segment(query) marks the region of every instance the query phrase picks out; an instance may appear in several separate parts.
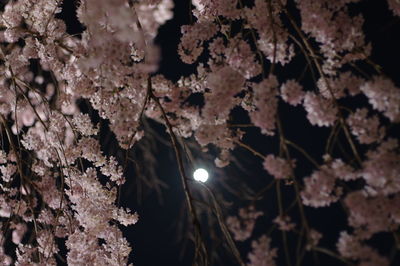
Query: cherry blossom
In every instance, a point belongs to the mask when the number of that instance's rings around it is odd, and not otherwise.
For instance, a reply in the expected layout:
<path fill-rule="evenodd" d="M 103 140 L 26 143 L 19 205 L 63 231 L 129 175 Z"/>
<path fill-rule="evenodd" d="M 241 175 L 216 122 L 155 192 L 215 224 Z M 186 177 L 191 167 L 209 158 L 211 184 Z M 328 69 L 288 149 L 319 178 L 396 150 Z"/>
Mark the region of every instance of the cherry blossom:
<path fill-rule="evenodd" d="M 250 262 L 246 265 L 259 266 L 276 265 L 275 260 L 277 256 L 277 249 L 275 248 L 271 248 L 270 245 L 271 239 L 264 235 L 257 240 L 252 241 L 252 250 L 248 255 L 249 260 Z"/>
<path fill-rule="evenodd" d="M 300 84 L 293 80 L 288 80 L 286 83 L 282 84 L 281 89 L 280 87 L 281 92 L 281 96 L 284 101 L 294 106 L 296 106 L 301 103 L 303 99 L 305 94 Z"/>
<path fill-rule="evenodd" d="M 394 84 L 391 80 L 383 77 L 376 77 L 371 81 L 367 82 L 360 87 L 361 91 L 368 97 L 369 101 L 373 108 L 380 111 L 393 122 L 398 122 L 400 118 L 400 108 L 398 104 L 400 97 L 400 91 Z"/>
<path fill-rule="evenodd" d="M 255 224 L 256 220 L 258 217 L 263 215 L 263 213 L 255 210 L 254 207 L 251 206 L 247 208 L 241 208 L 239 211 L 239 216 L 237 217 L 233 216 L 229 216 L 227 219 L 227 224 L 229 229 L 234 235 L 235 240 L 240 241 L 244 241 L 251 237 Z"/>
<path fill-rule="evenodd" d="M 304 102 L 303 103 L 304 107 L 307 112 L 307 117 L 311 124 L 321 126 L 319 127 L 326 126 L 332 126 L 336 120 L 337 116 L 337 109 L 331 100 L 325 99 L 318 95 L 312 92 L 307 92 L 304 98 Z"/>
<path fill-rule="evenodd" d="M 260 127 L 262 133 L 269 135 L 274 135 L 274 131 L 276 127 L 275 122 L 277 121 L 275 116 L 277 111 L 278 100 L 276 96 L 278 83 L 275 76 L 272 76 L 267 79 L 265 79 L 260 83 L 253 85 L 253 105 L 257 108 L 249 114 L 252 121 L 256 126 Z"/>
<path fill-rule="evenodd" d="M 264 168 L 272 175 L 277 179 L 288 179 L 292 175 L 293 169 L 295 166 L 294 162 L 288 162 L 282 158 L 276 157 L 273 155 L 268 155 L 265 159 L 264 164 Z"/>
<path fill-rule="evenodd" d="M 295 261 L 300 265 L 322 253 L 334 260 L 360 265 L 395 265 L 399 258 L 379 247 L 378 236 L 395 250 L 400 221 L 400 160 L 398 128 L 400 120 L 400 92 L 398 80 L 387 61 L 394 65 L 396 56 L 390 47 L 392 39 L 384 43 L 389 52 L 380 53 L 379 40 L 400 16 L 400 4 L 398 0 L 375 3 L 356 0 L 257 0 L 253 1 L 221 0 L 190 0 L 185 11 L 171 0 L 89 0 L 73 1 L 73 18 L 68 12 L 67 1 L 15 0 L 2 2 L 0 10 L 0 148 L 0 265 L 127 265 L 136 259 L 131 253 L 136 240 L 125 233 L 147 214 L 136 212 L 132 199 L 140 196 L 143 187 L 159 192 L 178 175 L 184 200 L 182 226 L 186 231 L 184 237 L 193 242 L 188 253 L 193 254 L 193 264 L 208 265 L 218 257 L 221 248 L 233 253 L 227 265 L 279 265 Z M 168 182 L 157 177 L 154 162 L 166 159 L 157 151 L 158 141 L 174 153 L 178 169 Z M 186 173 L 202 161 L 215 163 L 213 181 L 206 185 L 191 181 Z M 346 224 L 327 230 L 319 213 L 323 211 L 337 213 Z M 171 25 L 175 25 L 177 34 L 173 50 L 157 37 Z M 388 18 L 372 20 L 365 8 L 379 4 Z M 368 30 L 370 23 L 379 23 L 379 30 Z M 71 21 L 80 26 L 72 35 Z M 173 56 L 179 63 L 168 62 Z M 337 243 L 333 251 L 329 243 Z"/>
<path fill-rule="evenodd" d="M 355 113 L 350 115 L 347 120 L 353 134 L 356 136 L 360 143 L 365 144 L 370 144 L 377 141 L 381 140 L 384 135 L 385 129 L 380 127 L 380 122 L 378 117 L 374 116 L 370 118 L 367 117 L 368 113 L 368 109 L 362 108 L 364 109 L 357 109 Z"/>

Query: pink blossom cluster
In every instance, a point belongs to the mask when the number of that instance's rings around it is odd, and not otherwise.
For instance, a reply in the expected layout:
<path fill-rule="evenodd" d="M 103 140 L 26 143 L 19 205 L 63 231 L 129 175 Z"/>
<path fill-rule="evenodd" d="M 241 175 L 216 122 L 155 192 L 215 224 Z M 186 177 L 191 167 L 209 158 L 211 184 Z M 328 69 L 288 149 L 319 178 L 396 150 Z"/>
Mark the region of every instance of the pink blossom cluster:
<path fill-rule="evenodd" d="M 287 179 L 293 176 L 293 171 L 295 167 L 295 163 L 294 161 L 290 162 L 284 159 L 270 154 L 270 155 L 266 156 L 264 163 L 264 169 L 268 171 L 274 178 L 279 179 Z"/>
<path fill-rule="evenodd" d="M 296 106 L 300 104 L 304 98 L 305 94 L 302 87 L 299 83 L 294 80 L 289 80 L 287 81 L 281 85 L 280 92 L 281 90 L 281 96 L 284 101 L 291 105 Z"/>
<path fill-rule="evenodd" d="M 270 3 L 260 0 L 255 0 L 254 7 L 244 9 L 245 14 L 244 17 L 251 28 L 255 29 L 259 36 L 257 43 L 258 49 L 262 51 L 266 58 L 270 61 L 275 63 L 279 63 L 283 65 L 289 63 L 294 55 L 293 45 L 288 43 L 289 35 L 286 28 L 284 27 L 279 14 L 283 11 L 280 5 L 287 1 L 271 1 Z"/>
<path fill-rule="evenodd" d="M 312 125 L 317 125 L 321 127 L 324 126 L 332 126 L 337 118 L 337 112 L 338 112 L 337 108 L 334 104 L 331 99 L 326 99 L 319 95 L 312 92 L 307 92 L 304 98 L 303 106 L 307 112 L 307 117 L 309 121 Z"/>
<path fill-rule="evenodd" d="M 254 229 L 257 218 L 263 215 L 263 212 L 258 211 L 257 212 L 253 206 L 247 208 L 243 208 L 239 209 L 239 216 L 229 216 L 226 221 L 227 225 L 229 229 L 233 234 L 235 240 L 240 241 L 244 241 L 250 238 Z"/>
<path fill-rule="evenodd" d="M 356 180 L 360 177 L 360 173 L 344 162 L 340 159 L 333 159 L 328 156 L 324 156 L 327 163 L 321 166 L 319 170 L 315 170 L 310 177 L 304 178 L 304 189 L 301 193 L 303 204 L 309 206 L 317 208 L 318 207 L 325 207 L 339 200 L 343 193 L 342 187 L 337 186 L 337 181 L 343 180 L 346 181 Z"/>
<path fill-rule="evenodd" d="M 265 235 L 264 235 L 259 238 L 260 239 L 254 240 L 252 242 L 252 250 L 248 255 L 249 263 L 246 265 L 253 266 L 272 266 L 276 265 L 275 258 L 276 260 L 278 250 L 275 248 L 271 248 L 270 244 L 271 240 L 270 238 Z"/>
<path fill-rule="evenodd" d="M 400 108 L 399 104 L 400 98 L 400 89 L 394 85 L 394 84 L 390 79 L 379 76 L 378 77 L 374 77 L 372 81 L 367 82 L 362 85 L 360 89 L 368 98 L 369 102 L 373 107 L 375 109 L 381 112 L 388 118 L 393 122 L 400 122 Z"/>
<path fill-rule="evenodd" d="M 359 261 L 361 263 L 358 265 L 379 265 L 386 266 L 390 265 L 390 264 L 387 258 L 383 257 L 374 249 L 362 243 L 360 239 L 345 232 L 341 232 L 337 246 L 339 252 L 343 257 Z"/>
<path fill-rule="evenodd" d="M 398 1 L 394 0 L 389 0 L 387 1 L 389 6 L 389 7 L 393 13 L 395 15 L 400 16 L 400 3 Z"/>
<path fill-rule="evenodd" d="M 349 95 L 354 96 L 361 92 L 360 87 L 365 81 L 364 79 L 355 75 L 351 72 L 347 71 L 348 72 L 343 72 L 339 73 L 337 77 L 330 77 L 320 78 L 317 82 L 317 84 L 319 91 L 323 97 L 328 99 L 332 98 L 339 99 L 343 98 Z"/>
<path fill-rule="evenodd" d="M 261 66 L 256 60 L 255 55 L 251 49 L 250 45 L 246 41 L 239 39 L 232 39 L 229 44 L 225 51 L 226 61 L 231 67 L 241 74 L 244 78 L 249 79 L 258 75 L 261 73 Z"/>
<path fill-rule="evenodd" d="M 10 135 L 9 151 L 0 151 L 0 167 L 1 177 L 0 216 L 14 219 L 10 224 L 13 243 L 17 245 L 16 256 L 12 259 L 5 255 L 1 246 L 1 259 L 3 264 L 29 265 L 33 264 L 56 265 L 55 255 L 59 253 L 58 243 L 63 238 L 68 249 L 67 262 L 72 265 L 126 265 L 131 248 L 115 222 L 127 226 L 137 222 L 138 214 L 116 206 L 117 190 L 125 181 L 123 170 L 116 158 L 103 155 L 98 139 L 99 127 L 93 124 L 89 115 L 80 113 L 75 101 L 86 98 L 103 119 L 107 119 L 122 147 L 129 147 L 141 137 L 137 129 L 139 111 L 144 103 L 146 88 L 142 83 L 145 74 L 155 70 L 157 61 L 157 50 L 152 43 L 159 26 L 171 17 L 172 1 L 164 0 L 155 3 L 136 3 L 130 6 L 128 1 L 79 1 L 77 15 L 85 29 L 79 38 L 67 34 L 65 22 L 54 17 L 61 12 L 61 1 L 9 1 L 0 15 L 1 41 L 10 45 L 1 45 L 1 58 L 6 63 L 1 65 L 2 76 L 0 80 L 0 107 L 2 119 L 9 118 L 12 122 L 10 130 L 6 128 L 7 134 L 12 133 L 18 137 L 18 146 Z M 53 79 L 49 81 L 31 71 L 30 60 L 39 59 L 39 70 L 51 72 Z M 36 230 L 36 238 L 32 244 L 22 240 L 34 223 Z M 12 153 L 17 146 L 30 157 L 20 157 L 22 152 Z M 99 182 L 100 176 L 109 177 L 106 186 Z M 28 171 L 26 167 L 30 168 L 31 176 L 24 176 Z M 32 216 L 32 209 L 37 213 L 37 217 Z M 20 183 L 19 187 L 14 187 L 14 183 Z M 105 244 L 98 244 L 101 238 Z M 91 166 L 87 167 L 87 160 Z"/>
<path fill-rule="evenodd" d="M 195 62 L 198 57 L 199 57 L 203 50 L 203 43 L 215 35 L 217 31 L 217 27 L 214 23 L 208 22 L 201 23 L 197 23 L 192 26 L 186 25 L 182 27 L 181 31 L 183 35 L 181 41 L 179 45 L 178 52 L 183 62 L 190 64 Z"/>
<path fill-rule="evenodd" d="M 368 118 L 368 111 L 365 107 L 361 109 L 358 109 L 352 114 L 347 118 L 347 122 L 351 130 L 353 135 L 355 135 L 360 143 L 365 144 L 370 144 L 381 140 L 385 134 L 385 128 L 380 126 L 380 122 L 378 116 L 375 116 Z"/>
<path fill-rule="evenodd" d="M 377 149 L 368 151 L 367 158 L 363 163 L 363 168 L 361 171 L 361 175 L 366 182 L 369 193 L 381 195 L 394 195 L 400 192 L 400 167 L 398 163 L 400 158 L 400 155 L 398 151 L 399 144 L 397 139 L 389 139 L 386 141 L 381 143 Z"/>
<path fill-rule="evenodd" d="M 249 114 L 253 124 L 260 128 L 262 133 L 268 135 L 274 135 L 274 131 L 276 127 L 276 116 L 278 104 L 277 91 L 278 82 L 275 76 L 271 76 L 264 80 L 260 83 L 252 85 L 253 91 L 253 104 L 256 109 Z"/>
<path fill-rule="evenodd" d="M 0 17 L 0 224 L 2 231 L 0 242 L 0 265 L 56 265 L 62 251 L 61 241 L 67 247 L 65 262 L 70 265 L 127 265 L 132 245 L 124 236 L 119 226 L 134 225 L 138 220 L 138 214 L 117 204 L 118 192 L 125 183 L 126 165 L 122 165 L 121 151 L 111 154 L 102 142 L 104 130 L 117 141 L 128 165 L 129 153 L 147 133 L 149 119 L 163 124 L 178 137 L 174 149 L 189 155 L 192 146 L 205 151 L 212 144 L 219 152 L 213 155 L 217 167 L 227 167 L 231 161 L 242 163 L 232 150 L 242 148 L 263 159 L 262 166 L 274 179 L 289 179 L 287 188 L 295 194 L 295 203 L 272 220 L 273 230 L 279 229 L 296 238 L 306 251 L 322 252 L 337 259 L 355 262 L 359 265 L 390 265 L 389 259 L 380 254 L 370 243 L 378 233 L 398 234 L 400 220 L 400 156 L 398 135 L 394 133 L 400 121 L 400 91 L 396 80 L 382 73 L 388 73 L 370 58 L 373 45 L 366 42 L 363 29 L 365 17 L 356 8 L 360 0 L 293 0 L 263 0 L 247 1 L 225 0 L 192 0 L 188 11 L 191 24 L 181 26 L 180 41 L 175 52 L 185 64 L 193 64 L 194 73 L 171 80 L 158 72 L 162 50 L 154 43 L 160 26 L 173 17 L 173 0 L 82 0 L 76 2 L 76 17 L 85 28 L 74 36 L 67 32 L 67 25 L 60 17 L 63 1 L 29 0 L 5 1 Z M 240 208 L 238 215 L 226 218 L 227 226 L 236 241 L 247 241 L 251 246 L 247 265 L 276 265 L 282 240 L 271 248 L 272 239 L 263 231 L 257 239 L 253 235 L 258 217 L 267 217 L 267 213 L 254 209 L 271 187 L 267 186 L 256 191 L 248 208 Z M 323 234 L 311 228 L 305 209 L 327 207 L 337 202 L 344 208 L 349 228 L 343 229 L 336 242 L 339 255 L 320 246 Z M 301 108 L 318 136 L 327 140 L 323 152 L 313 142 L 306 148 L 291 141 L 292 132 L 285 134 L 292 120 L 283 120 L 280 111 L 288 106 L 282 102 Z M 264 140 L 269 137 L 279 149 L 279 157 L 264 151 Z M 305 69 L 298 78 L 288 79 L 298 61 L 303 60 Z M 387 6 L 396 17 L 400 15 L 399 0 L 387 0 Z M 251 147 L 244 143 L 255 130 L 261 147 Z M 298 173 L 306 159 L 312 165 L 303 179 Z M 295 207 L 301 218 L 301 223 L 295 221 L 290 209 Z M 185 142 L 192 137 L 195 144 L 188 148 Z M 197 206 L 197 195 L 187 197 Z M 199 96 L 204 102 L 191 101 L 192 96 Z M 196 190 L 191 183 L 186 193 Z M 237 120 L 246 120 L 245 124 L 236 125 Z M 195 209 L 190 216 L 202 215 Z M 247 186 L 238 186 L 248 193 Z"/>
<path fill-rule="evenodd" d="M 311 176 L 304 178 L 304 183 L 305 187 L 301 194 L 302 200 L 304 205 L 315 207 L 315 208 L 328 206 L 333 203 L 338 201 L 342 193 L 340 189 L 335 187 L 335 176 L 327 169 L 321 168 L 321 170 L 317 170 L 313 172 Z"/>
<path fill-rule="evenodd" d="M 342 0 L 333 2 L 328 0 L 319 1 L 303 0 L 296 1 L 301 14 L 302 22 L 301 26 L 304 31 L 312 36 L 320 45 L 321 51 L 325 58 L 323 66 L 324 72 L 329 75 L 335 75 L 336 71 L 346 63 L 366 58 L 369 55 L 371 48 L 365 44 L 362 27 L 364 20 L 361 14 L 354 16 L 349 15 L 347 3 L 356 2 L 360 0 Z"/>
<path fill-rule="evenodd" d="M 279 215 L 281 216 L 277 216 L 273 221 L 274 223 L 278 225 L 279 230 L 284 231 L 289 231 L 293 230 L 296 226 L 296 224 L 292 222 L 290 216 L 284 215 Z"/>
<path fill-rule="evenodd" d="M 306 246 L 306 250 L 310 250 L 318 245 L 320 241 L 323 236 L 321 233 L 316 230 L 311 228 L 309 232 L 308 239 L 309 242 L 308 242 Z"/>
<path fill-rule="evenodd" d="M 243 88 L 244 83 L 245 79 L 234 70 L 230 67 L 226 66 L 208 75 L 206 83 L 208 88 L 210 89 L 210 93 L 205 93 L 205 105 L 202 111 L 205 119 L 211 121 L 214 119 L 218 121 L 226 121 L 231 109 L 237 104 L 237 100 L 234 96 L 240 92 Z"/>
<path fill-rule="evenodd" d="M 344 201 L 350 213 L 348 219 L 349 225 L 353 227 L 357 236 L 361 239 L 368 239 L 376 233 L 394 230 L 398 228 L 400 224 L 400 212 L 397 207 L 400 202 L 400 198 L 397 194 L 394 198 L 388 198 L 384 196 L 370 196 L 362 191 L 356 191 L 347 195 Z"/>
<path fill-rule="evenodd" d="M 240 10 L 236 8 L 236 0 L 222 0 L 218 1 L 208 0 L 193 0 L 193 4 L 196 8 L 192 11 L 194 16 L 196 16 L 200 22 L 205 21 L 212 21 L 216 18 L 214 17 L 223 16 L 230 19 L 235 19 L 239 18 L 240 14 Z"/>

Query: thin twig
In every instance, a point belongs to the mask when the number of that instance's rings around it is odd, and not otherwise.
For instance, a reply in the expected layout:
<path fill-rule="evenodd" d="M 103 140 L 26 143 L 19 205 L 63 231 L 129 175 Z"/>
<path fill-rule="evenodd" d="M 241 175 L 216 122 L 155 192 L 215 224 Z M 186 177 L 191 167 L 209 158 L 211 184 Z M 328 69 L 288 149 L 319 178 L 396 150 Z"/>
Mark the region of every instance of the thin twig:
<path fill-rule="evenodd" d="M 251 152 L 256 156 L 257 156 L 262 159 L 265 159 L 265 156 L 258 152 L 248 145 L 238 140 L 233 139 L 234 142 L 240 146 L 246 149 Z"/>
<path fill-rule="evenodd" d="M 196 256 L 197 256 L 199 251 L 202 253 L 200 259 L 204 259 L 204 264 L 207 265 L 208 263 L 208 257 L 206 248 L 204 242 L 202 238 L 201 230 L 201 226 L 197 216 L 195 207 L 193 203 L 193 198 L 189 189 L 187 181 L 188 180 L 183 164 L 182 156 L 179 148 L 177 138 L 173 130 L 166 113 L 160 102 L 158 98 L 153 94 L 152 89 L 151 77 L 149 76 L 148 80 L 149 96 L 156 104 L 159 108 L 161 112 L 166 125 L 168 129 L 171 140 L 175 153 L 181 178 L 181 180 L 187 204 L 189 209 L 189 213 L 191 214 L 192 222 L 195 232 Z"/>
<path fill-rule="evenodd" d="M 232 238 L 224 221 L 222 217 L 222 212 L 220 207 L 213 192 L 212 191 L 208 186 L 203 183 L 198 182 L 209 192 L 209 193 L 214 206 L 216 216 L 222 232 L 224 235 L 233 254 L 237 260 L 240 265 L 243 266 L 245 265 L 241 258 L 240 253 L 237 248 Z"/>

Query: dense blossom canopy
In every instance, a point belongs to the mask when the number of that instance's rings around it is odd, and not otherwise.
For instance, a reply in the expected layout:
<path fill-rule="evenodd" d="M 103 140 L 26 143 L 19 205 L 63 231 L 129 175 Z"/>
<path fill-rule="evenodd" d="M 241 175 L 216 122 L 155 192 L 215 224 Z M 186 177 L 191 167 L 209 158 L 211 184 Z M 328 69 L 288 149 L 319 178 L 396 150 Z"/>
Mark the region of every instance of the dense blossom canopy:
<path fill-rule="evenodd" d="M 149 120 L 164 125 L 177 161 L 185 198 L 189 235 L 193 243 L 193 263 L 199 265 L 217 264 L 210 242 L 223 242 L 222 248 L 228 250 L 229 265 L 299 265 L 316 262 L 318 254 L 329 257 L 338 264 L 390 266 L 399 262 L 400 188 L 400 153 L 398 127 L 400 120 L 400 90 L 395 80 L 386 73 L 384 68 L 371 60 L 374 46 L 364 33 L 365 18 L 359 7 L 365 0 L 192 0 L 186 13 L 191 23 L 180 27 L 180 41 L 173 52 L 194 72 L 174 79 L 159 71 L 163 51 L 156 40 L 160 27 L 174 17 L 172 0 L 80 0 L 75 3 L 76 18 L 83 28 L 78 34 L 70 34 L 63 14 L 63 0 L 8 0 L 3 3 L 0 12 L 0 225 L 0 265 L 126 265 L 136 260 L 129 255 L 136 239 L 127 239 L 122 228 L 138 223 L 139 214 L 120 203 L 121 191 L 126 183 L 129 164 L 150 166 L 151 156 L 138 163 L 130 157 L 152 131 Z M 239 150 L 247 150 L 262 170 L 260 187 L 239 185 L 229 192 L 237 197 L 236 210 L 227 211 L 222 194 L 214 193 L 211 187 L 190 182 L 187 165 L 193 163 L 190 148 L 210 153 L 216 166 L 223 169 L 242 165 Z M 339 211 L 348 223 L 335 234 L 318 228 L 318 217 L 309 213 L 325 208 Z M 324 144 L 311 145 L 293 140 L 285 130 L 297 122 L 292 113 L 304 115 L 302 127 L 309 128 Z M 400 1 L 388 0 L 383 3 L 397 21 L 400 15 Z M 119 152 L 112 153 L 104 141 L 104 132 L 116 140 Z M 377 236 L 382 236 L 390 250 L 379 250 Z M 275 209 L 270 209 L 264 200 L 272 192 Z M 256 145 L 246 144 L 246 138 L 257 136 Z M 196 186 L 202 186 L 207 200 L 201 199 Z M 267 141 L 272 145 L 267 152 L 262 148 Z M 223 181 L 228 184 L 234 179 L 227 175 Z M 204 212 L 214 224 L 204 222 Z"/>

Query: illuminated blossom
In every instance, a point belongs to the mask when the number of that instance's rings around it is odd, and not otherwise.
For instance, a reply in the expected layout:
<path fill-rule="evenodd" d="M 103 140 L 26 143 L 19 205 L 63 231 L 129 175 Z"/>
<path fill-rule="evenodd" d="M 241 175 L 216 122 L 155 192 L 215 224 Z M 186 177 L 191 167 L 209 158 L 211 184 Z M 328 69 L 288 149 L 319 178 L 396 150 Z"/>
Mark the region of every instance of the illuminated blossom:
<path fill-rule="evenodd" d="M 295 166 L 294 162 L 291 163 L 284 159 L 279 157 L 274 157 L 276 156 L 269 154 L 265 159 L 264 164 L 264 168 L 273 176 L 277 179 L 286 179 L 292 176 L 293 169 Z"/>
<path fill-rule="evenodd" d="M 182 35 L 178 50 L 178 52 L 183 62 L 190 64 L 192 63 L 199 57 L 203 50 L 203 42 L 206 41 L 216 34 L 217 28 L 215 24 L 208 22 L 201 23 L 197 23 L 191 26 L 187 25 L 182 26 L 181 31 Z"/>
<path fill-rule="evenodd" d="M 251 237 L 255 224 L 257 218 L 263 215 L 263 212 L 257 211 L 252 206 L 248 208 L 243 208 L 239 209 L 239 216 L 237 217 L 233 216 L 229 216 L 226 221 L 227 225 L 229 229 L 233 234 L 235 240 L 240 241 L 244 241 Z"/>
<path fill-rule="evenodd" d="M 395 15 L 400 16 L 400 3 L 396 0 L 387 0 L 389 7 L 393 13 Z"/>
<path fill-rule="evenodd" d="M 370 144 L 379 141 L 383 138 L 385 131 L 384 127 L 380 127 L 380 122 L 378 116 L 374 116 L 369 118 L 367 116 L 369 111 L 365 108 L 361 109 L 357 109 L 355 113 L 351 114 L 347 119 L 348 124 L 354 136 L 356 136 L 360 143 L 365 144 Z"/>
<path fill-rule="evenodd" d="M 303 90 L 302 86 L 300 84 L 293 80 L 288 80 L 288 81 L 284 83 L 281 87 L 281 96 L 284 101 L 294 106 L 296 106 L 301 103 L 304 97 L 305 93 Z"/>
<path fill-rule="evenodd" d="M 294 229 L 296 225 L 295 224 L 291 222 L 291 220 L 290 216 L 283 215 L 281 216 L 277 216 L 273 221 L 274 223 L 278 225 L 279 230 L 286 231 L 290 231 Z"/>
<path fill-rule="evenodd" d="M 339 252 L 343 257 L 348 258 L 355 260 L 359 260 L 361 265 L 379 265 L 386 266 L 390 265 L 388 259 L 380 256 L 378 252 L 372 248 L 364 244 L 355 236 L 351 235 L 346 232 L 341 232 L 337 246 Z"/>
<path fill-rule="evenodd" d="M 397 163 L 400 159 L 400 154 L 396 150 L 398 147 L 398 141 L 395 139 L 389 139 L 381 144 L 376 150 L 370 150 L 367 154 L 368 159 L 363 162 L 363 168 L 361 172 L 361 175 L 364 179 L 369 187 L 368 188 L 370 193 L 377 194 L 381 194 L 388 195 L 400 192 L 400 165 Z"/>
<path fill-rule="evenodd" d="M 253 103 L 256 109 L 249 114 L 252 121 L 256 126 L 260 127 L 262 133 L 268 135 L 274 135 L 274 133 L 276 118 L 275 116 L 277 111 L 278 104 L 277 93 L 277 89 L 278 83 L 275 76 L 271 76 L 267 79 L 265 79 L 260 83 L 252 85 L 254 91 L 253 98 Z"/>
<path fill-rule="evenodd" d="M 320 96 L 316 94 L 311 92 L 307 92 L 305 96 L 303 104 L 305 109 L 307 112 L 307 117 L 312 125 L 316 125 L 321 127 L 324 126 L 332 126 L 336 120 L 337 112 L 337 108 L 333 104 L 332 100 L 325 99 Z"/>
<path fill-rule="evenodd" d="M 230 67 L 224 67 L 210 74 L 207 79 L 207 86 L 210 90 L 210 93 L 205 93 L 205 105 L 203 111 L 204 117 L 208 120 L 213 121 L 214 119 L 222 121 L 225 121 L 227 118 L 231 109 L 236 105 L 237 101 L 234 97 L 237 94 L 243 89 L 245 79 Z"/>
<path fill-rule="evenodd" d="M 375 239 L 398 232 L 400 224 L 400 157 L 397 131 L 400 120 L 400 91 L 387 66 L 372 62 L 371 51 L 377 49 L 376 40 L 365 27 L 365 2 L 357 0 L 260 0 L 248 1 L 226 0 L 194 0 L 188 2 L 177 42 L 160 40 L 161 26 L 175 15 L 173 0 L 73 0 L 73 21 L 83 27 L 71 35 L 70 12 L 62 0 L 2 0 L 0 11 L 0 222 L 0 265 L 128 265 L 132 246 L 120 228 L 138 223 L 139 214 L 123 205 L 121 199 L 133 178 L 141 178 L 149 189 L 158 189 L 163 182 L 146 174 L 159 172 L 152 162 L 161 158 L 154 154 L 155 140 L 165 141 L 163 132 L 159 132 L 157 124 L 163 124 L 172 138 L 181 173 L 200 160 L 214 161 L 216 166 L 214 183 L 206 190 L 182 176 L 190 218 L 194 226 L 181 226 L 189 229 L 196 251 L 202 251 L 200 235 L 208 235 L 204 225 L 207 221 L 214 241 L 223 232 L 222 246 L 233 244 L 229 235 L 251 248 L 247 256 L 247 265 L 271 266 L 281 262 L 277 248 L 270 247 L 277 230 L 290 231 L 289 256 L 294 242 L 306 262 L 311 251 L 323 252 L 350 263 L 364 266 L 396 264 L 374 249 Z M 306 207 L 329 207 L 326 212 L 335 209 L 340 203 L 345 210 L 340 218 L 346 218 L 349 233 L 337 228 L 328 234 L 316 231 L 312 226 L 324 229 Z M 264 169 L 275 179 L 289 179 L 284 187 L 276 187 L 261 177 L 257 182 L 245 167 L 248 162 L 256 170 Z M 323 235 L 337 235 L 337 254 L 321 242 Z M 395 17 L 400 15 L 399 0 L 388 0 L 383 4 Z M 239 208 L 238 215 L 226 217 L 227 232 L 217 203 L 221 203 L 222 216 L 236 206 L 245 204 L 248 208 Z M 188 66 L 183 69 L 163 60 L 176 57 Z M 241 156 L 241 148 L 258 157 L 248 160 Z M 213 207 L 208 200 L 210 190 L 215 192 Z M 269 208 L 267 202 L 276 203 L 279 208 Z M 272 224 L 271 231 L 267 231 L 265 222 Z M 257 211 L 259 207 L 268 208 L 269 212 Z M 270 194 L 282 201 L 270 200 Z M 239 196 L 241 202 L 229 198 Z M 147 167 L 140 167 L 139 158 Z"/>
<path fill-rule="evenodd" d="M 376 110 L 380 111 L 393 122 L 400 122 L 400 108 L 399 104 L 400 98 L 400 89 L 395 86 L 393 82 L 389 79 L 380 76 L 376 76 L 372 81 L 367 82 L 361 86 L 361 90 L 368 98 L 369 102 Z"/>
<path fill-rule="evenodd" d="M 251 266 L 272 266 L 276 265 L 275 260 L 278 251 L 277 248 L 271 248 L 270 244 L 271 240 L 271 239 L 264 235 L 257 240 L 252 241 L 252 251 L 248 254 L 248 258 L 250 262 L 246 265 Z"/>
<path fill-rule="evenodd" d="M 309 177 L 304 178 L 305 188 L 301 193 L 301 197 L 304 205 L 310 206 L 315 208 L 328 206 L 334 202 L 338 200 L 341 194 L 341 190 L 335 187 L 335 177 L 329 170 L 325 168 L 326 169 L 317 170 Z"/>

